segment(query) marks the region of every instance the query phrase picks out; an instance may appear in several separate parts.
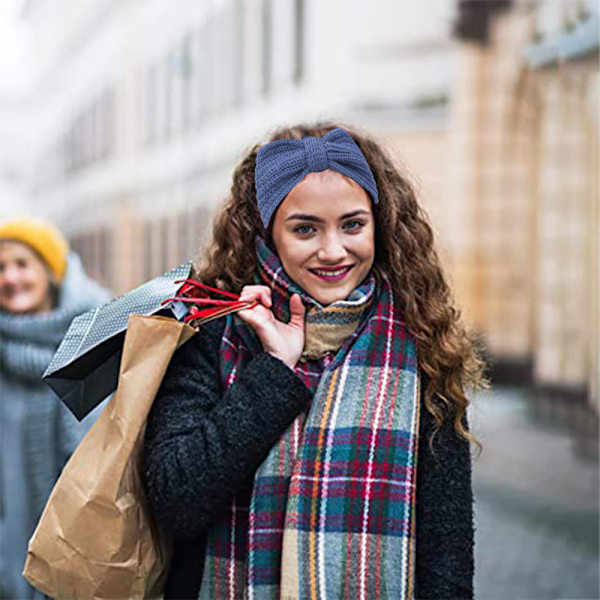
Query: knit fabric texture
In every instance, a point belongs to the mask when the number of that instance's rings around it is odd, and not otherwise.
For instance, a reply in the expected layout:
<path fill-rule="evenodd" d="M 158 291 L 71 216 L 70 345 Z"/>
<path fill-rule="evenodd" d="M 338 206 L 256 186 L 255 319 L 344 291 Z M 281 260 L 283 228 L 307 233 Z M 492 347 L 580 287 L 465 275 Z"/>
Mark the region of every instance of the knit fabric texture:
<path fill-rule="evenodd" d="M 65 274 L 67 264 L 68 242 L 57 228 L 45 220 L 28 218 L 21 218 L 0 223 L 0 240 L 17 241 L 30 247 L 42 258 L 58 281 L 61 282 Z"/>
<path fill-rule="evenodd" d="M 295 373 L 282 362 L 265 352 L 254 357 L 231 386 L 224 390 L 220 384 L 219 353 L 225 325 L 224 318 L 202 324 L 197 335 L 175 353 L 153 405 L 146 431 L 144 456 L 144 477 L 151 507 L 160 525 L 173 536 L 174 549 L 164 600 L 196 600 L 201 583 L 207 530 L 224 514 L 231 510 L 233 498 L 251 494 L 254 473 L 299 413 L 306 411 L 311 399 L 310 391 L 322 376 L 314 361 L 302 361 L 303 370 Z M 415 597 L 420 600 L 473 599 L 474 550 L 473 500 L 469 443 L 455 433 L 452 414 L 445 420 L 434 441 L 435 456 L 427 443 L 436 424 L 430 412 L 422 408 L 420 414 L 417 479 Z M 423 408 L 428 376 L 421 370 L 421 403 Z M 326 355 L 320 362 L 327 363 Z"/>
<path fill-rule="evenodd" d="M 317 336 L 320 316 L 324 327 L 330 326 L 332 317 L 343 323 L 345 317 L 351 321 L 358 312 L 362 318 L 352 334 L 344 341 L 323 370 L 307 413 L 300 414 L 271 450 L 257 470 L 250 494 L 238 495 L 208 532 L 200 599 L 241 598 L 269 599 L 388 597 L 412 599 L 414 592 L 416 461 L 420 398 L 416 346 L 397 311 L 388 279 L 377 282 L 371 275 L 346 299 L 312 312 Z M 235 315 L 229 315 L 226 322 L 220 353 L 221 386 L 234 386 L 237 375 L 261 348 L 254 331 Z M 259 281 L 272 283 L 274 313 L 285 321 L 291 293 L 299 292 L 310 305 L 310 298 L 287 277 L 276 255 L 264 244 L 257 244 Z M 302 366 L 300 362 L 295 374 L 301 376 Z"/>
<path fill-rule="evenodd" d="M 321 138 L 306 136 L 300 140 L 290 139 L 279 139 L 264 145 L 258 151 L 255 169 L 255 183 L 258 206 L 263 224 L 267 228 L 273 214 L 280 203 L 295 186 L 302 181 L 309 172 L 317 172 L 332 169 L 350 178 L 363 187 L 370 195 L 374 203 L 378 203 L 378 192 L 376 183 L 367 161 L 356 143 L 347 131 L 337 127 Z"/>

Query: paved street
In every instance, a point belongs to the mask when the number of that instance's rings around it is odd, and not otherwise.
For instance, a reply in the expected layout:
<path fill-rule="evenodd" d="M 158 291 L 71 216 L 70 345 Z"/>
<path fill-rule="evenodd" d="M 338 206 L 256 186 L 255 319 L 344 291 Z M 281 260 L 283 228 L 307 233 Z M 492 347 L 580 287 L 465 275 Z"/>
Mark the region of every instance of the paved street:
<path fill-rule="evenodd" d="M 599 599 L 598 539 L 599 533 L 598 508 L 599 485 L 598 464 L 594 459 L 578 458 L 573 451 L 574 437 L 562 428 L 541 423 L 533 415 L 526 391 L 516 388 L 497 388 L 491 393 L 481 394 L 469 410 L 471 429 L 484 445 L 484 452 L 474 463 L 476 550 L 475 592 L 477 600 L 512 599 Z"/>

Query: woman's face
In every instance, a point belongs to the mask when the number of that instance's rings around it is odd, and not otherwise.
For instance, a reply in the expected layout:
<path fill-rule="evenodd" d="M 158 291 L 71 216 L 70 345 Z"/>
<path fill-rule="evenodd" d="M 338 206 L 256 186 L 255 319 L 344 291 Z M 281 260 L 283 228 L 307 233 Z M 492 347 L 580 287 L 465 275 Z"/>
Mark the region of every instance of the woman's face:
<path fill-rule="evenodd" d="M 272 235 L 274 245 L 287 275 L 322 305 L 328 305 L 338 300 L 345 299 L 366 277 L 374 261 L 375 250 L 374 237 L 374 219 L 369 195 L 359 184 L 333 170 L 326 170 L 321 172 L 311 172 L 297 185 L 293 188 L 278 208 L 273 218 Z"/>
<path fill-rule="evenodd" d="M 33 250 L 26 245 L 13 241 L 0 241 L 0 310 L 13 313 L 40 313 L 49 311 L 52 307 L 50 292 L 50 282 L 45 264 Z"/>

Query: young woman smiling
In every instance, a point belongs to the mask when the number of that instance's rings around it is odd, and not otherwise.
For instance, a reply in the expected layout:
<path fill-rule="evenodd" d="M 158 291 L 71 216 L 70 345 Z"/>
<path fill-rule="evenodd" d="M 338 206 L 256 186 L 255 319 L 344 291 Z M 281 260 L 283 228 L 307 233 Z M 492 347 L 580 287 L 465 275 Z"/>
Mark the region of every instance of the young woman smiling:
<path fill-rule="evenodd" d="M 266 144 L 253 146 L 234 171 L 230 198 L 215 222 L 212 245 L 201 255 L 197 275 L 203 282 L 260 302 L 254 307 L 202 325 L 198 334 L 175 354 L 153 406 L 146 432 L 143 472 L 151 505 L 163 528 L 174 536 L 174 550 L 165 598 L 473 598 L 473 505 L 470 442 L 479 444 L 468 431 L 466 386 L 484 385 L 483 364 L 453 305 L 434 247 L 432 231 L 407 180 L 372 139 L 348 128 L 327 124 L 279 129 Z"/>
<path fill-rule="evenodd" d="M 0 523 L 0 598 L 28 599 L 41 596 L 22 576 L 28 543 L 52 488 L 64 464 L 98 412 L 79 423 L 42 380 L 42 375 L 74 317 L 108 300 L 111 295 L 86 276 L 77 254 L 71 253 L 63 236 L 53 225 L 39 219 L 21 218 L 0 222 Z"/>

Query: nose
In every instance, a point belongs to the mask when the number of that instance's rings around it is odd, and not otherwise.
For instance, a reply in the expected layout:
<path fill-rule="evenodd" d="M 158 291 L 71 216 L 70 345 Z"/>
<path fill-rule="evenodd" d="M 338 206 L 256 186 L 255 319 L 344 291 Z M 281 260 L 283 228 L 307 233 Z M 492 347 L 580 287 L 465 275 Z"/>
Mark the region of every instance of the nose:
<path fill-rule="evenodd" d="M 19 277 L 19 270 L 13 265 L 5 265 L 3 269 L 0 272 L 0 283 L 5 284 L 17 284 Z"/>
<path fill-rule="evenodd" d="M 334 265 L 341 262 L 346 257 L 347 253 L 346 249 L 341 238 L 335 231 L 325 236 L 317 254 L 318 261 L 325 263 Z"/>

